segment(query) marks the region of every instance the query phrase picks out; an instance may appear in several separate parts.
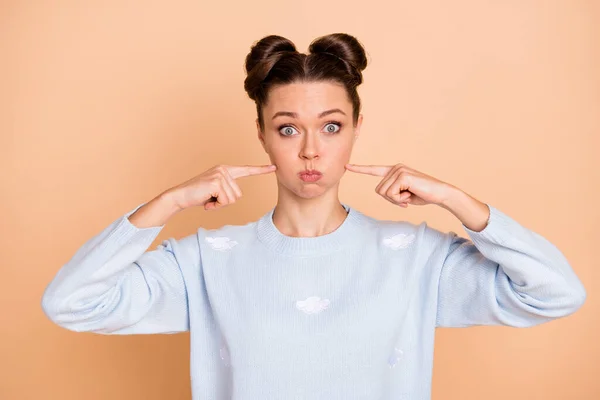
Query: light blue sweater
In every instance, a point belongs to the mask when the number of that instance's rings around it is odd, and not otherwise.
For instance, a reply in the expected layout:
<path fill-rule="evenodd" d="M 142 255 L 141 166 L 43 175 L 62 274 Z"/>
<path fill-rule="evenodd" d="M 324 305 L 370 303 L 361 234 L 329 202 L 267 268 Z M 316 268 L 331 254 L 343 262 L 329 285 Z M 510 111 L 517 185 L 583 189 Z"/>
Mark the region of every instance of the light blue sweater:
<path fill-rule="evenodd" d="M 502 325 L 528 327 L 571 314 L 583 305 L 587 293 L 562 253 L 553 244 L 491 206 L 489 224 L 479 233 L 464 227 L 471 240 L 421 224 L 374 219 L 345 204 L 348 215 L 340 227 L 327 235 L 308 238 L 285 237 L 273 224 L 272 210 L 257 221 L 241 226 L 228 225 L 216 230 L 199 229 L 196 233 L 178 240 L 166 239 L 155 250 L 146 251 L 164 226 L 139 229 L 127 219 L 142 203 L 85 243 L 56 275 L 44 292 L 42 309 L 53 322 L 69 330 L 113 334 L 173 333 L 190 330 L 191 344 L 191 375 L 193 399 L 278 400 L 430 399 L 435 328 L 480 325 Z"/>

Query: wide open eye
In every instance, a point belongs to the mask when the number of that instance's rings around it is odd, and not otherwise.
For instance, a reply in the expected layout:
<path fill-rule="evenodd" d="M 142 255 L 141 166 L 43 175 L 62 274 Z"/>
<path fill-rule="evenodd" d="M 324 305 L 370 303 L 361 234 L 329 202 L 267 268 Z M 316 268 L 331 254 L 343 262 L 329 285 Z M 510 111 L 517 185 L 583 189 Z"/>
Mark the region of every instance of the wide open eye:
<path fill-rule="evenodd" d="M 284 136 L 291 136 L 295 135 L 296 132 L 297 134 L 297 130 L 293 127 L 289 125 L 286 125 L 279 128 L 279 133 Z"/>
<path fill-rule="evenodd" d="M 329 122 L 325 127 L 325 131 L 328 133 L 338 133 L 341 128 L 341 124 L 336 122 Z"/>

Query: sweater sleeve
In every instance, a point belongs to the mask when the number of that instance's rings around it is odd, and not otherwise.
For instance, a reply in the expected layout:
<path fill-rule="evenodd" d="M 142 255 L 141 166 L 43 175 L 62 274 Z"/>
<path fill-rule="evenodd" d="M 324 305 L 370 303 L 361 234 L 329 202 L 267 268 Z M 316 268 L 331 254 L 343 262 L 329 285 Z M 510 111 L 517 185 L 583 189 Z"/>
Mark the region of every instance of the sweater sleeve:
<path fill-rule="evenodd" d="M 41 303 L 44 312 L 50 320 L 60 326 L 73 331 L 83 331 L 104 334 L 139 334 L 183 332 L 189 329 L 187 294 L 182 270 L 200 262 L 199 247 L 196 235 L 191 235 L 179 240 L 169 239 L 164 241 L 153 250 L 146 251 L 165 225 L 139 229 L 127 218 L 144 204 L 140 204 L 116 220 L 81 246 L 67 263 L 63 265 L 45 289 Z"/>
<path fill-rule="evenodd" d="M 555 246 L 542 236 L 524 227 L 489 204 L 490 218 L 485 228 L 479 232 L 472 231 L 463 225 L 471 240 L 457 236 L 453 231 L 446 235 L 446 251 L 439 281 L 436 327 L 466 327 L 476 325 L 503 325 L 515 327 L 529 327 L 572 314 L 582 306 L 586 298 L 586 291 L 565 257 Z"/>

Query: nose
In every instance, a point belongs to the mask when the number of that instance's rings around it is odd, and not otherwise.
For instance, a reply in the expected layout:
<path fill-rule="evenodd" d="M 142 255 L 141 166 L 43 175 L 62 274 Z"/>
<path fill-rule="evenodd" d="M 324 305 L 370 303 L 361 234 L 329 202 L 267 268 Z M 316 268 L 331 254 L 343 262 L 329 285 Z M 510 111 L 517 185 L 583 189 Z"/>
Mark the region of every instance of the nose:
<path fill-rule="evenodd" d="M 314 135 L 308 134 L 304 136 L 304 140 L 299 154 L 300 158 L 305 159 L 309 159 L 318 158 L 319 156 L 318 144 L 318 140 Z"/>

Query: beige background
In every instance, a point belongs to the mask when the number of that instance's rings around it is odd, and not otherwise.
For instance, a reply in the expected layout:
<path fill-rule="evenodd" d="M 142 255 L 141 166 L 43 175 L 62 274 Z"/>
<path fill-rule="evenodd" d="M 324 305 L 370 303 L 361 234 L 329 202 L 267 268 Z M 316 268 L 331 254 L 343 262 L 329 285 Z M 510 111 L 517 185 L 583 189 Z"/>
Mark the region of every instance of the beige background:
<path fill-rule="evenodd" d="M 189 334 L 120 337 L 73 333 L 53 325 L 42 313 L 39 300 L 46 285 L 83 242 L 136 205 L 218 163 L 244 164 L 268 162 L 255 136 L 255 108 L 243 90 L 243 60 L 253 42 L 271 32 L 289 37 L 303 52 L 314 37 L 338 31 L 354 34 L 366 46 L 370 61 L 361 91 L 365 121 L 352 161 L 356 163 L 404 163 L 449 182 L 495 206 L 551 240 L 563 251 L 588 290 L 587 304 L 574 315 L 533 328 L 485 327 L 437 330 L 432 399 L 600 399 L 599 358 L 598 258 L 592 254 L 598 247 L 600 161 L 600 7 L 597 1 L 368 1 L 136 2 L 88 0 L 84 1 L 3 1 L 0 6 L 0 114 L 1 260 L 0 399 L 189 399 Z M 199 225 L 210 228 L 229 223 L 240 224 L 255 220 L 275 204 L 276 188 L 272 174 L 239 181 L 245 196 L 239 203 L 215 213 L 190 208 L 171 219 L 156 241 L 192 234 Z M 375 217 L 429 222 L 433 227 L 464 233 L 455 217 L 437 206 L 398 208 L 374 194 L 377 178 L 347 174 L 342 183 L 341 199 Z"/>

